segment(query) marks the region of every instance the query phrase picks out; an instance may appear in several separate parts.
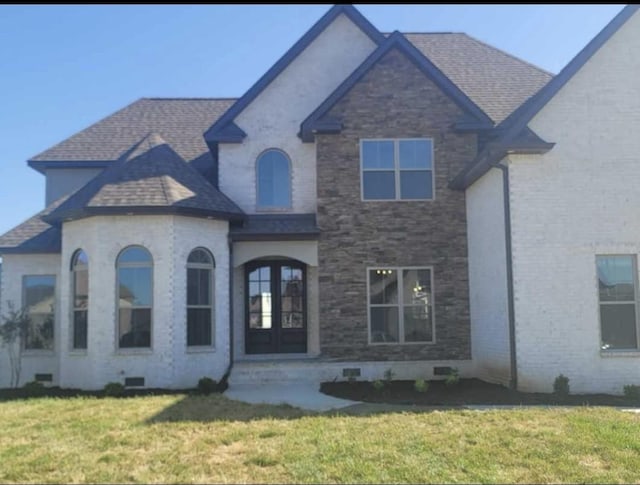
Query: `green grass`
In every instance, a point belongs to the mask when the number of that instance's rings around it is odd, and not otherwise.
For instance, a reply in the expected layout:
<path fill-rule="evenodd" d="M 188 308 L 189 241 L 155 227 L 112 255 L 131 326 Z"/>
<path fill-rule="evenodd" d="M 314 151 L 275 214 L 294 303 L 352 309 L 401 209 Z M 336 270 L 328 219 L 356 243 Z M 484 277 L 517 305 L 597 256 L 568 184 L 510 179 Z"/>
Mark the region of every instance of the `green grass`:
<path fill-rule="evenodd" d="M 368 413 L 366 407 L 353 414 L 318 415 L 283 406 L 256 406 L 230 401 L 220 395 L 204 396 L 166 395 L 120 399 L 84 397 L 70 398 L 46 398 L 0 402 L 0 482 L 90 482 L 221 483 L 442 482 L 554 482 L 637 482 L 640 477 L 640 416 L 608 408 L 583 408 L 527 409 L 484 411 L 444 411 Z"/>

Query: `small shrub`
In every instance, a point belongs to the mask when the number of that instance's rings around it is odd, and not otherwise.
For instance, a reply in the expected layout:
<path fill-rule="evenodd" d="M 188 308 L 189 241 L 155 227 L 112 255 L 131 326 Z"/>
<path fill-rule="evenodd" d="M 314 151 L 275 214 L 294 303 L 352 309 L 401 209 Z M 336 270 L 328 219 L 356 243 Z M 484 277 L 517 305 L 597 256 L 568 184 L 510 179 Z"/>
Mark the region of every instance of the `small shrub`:
<path fill-rule="evenodd" d="M 37 397 L 45 395 L 46 389 L 44 385 L 40 382 L 35 380 L 30 382 L 25 383 L 22 388 L 25 396 L 30 397 Z"/>
<path fill-rule="evenodd" d="M 374 389 L 378 392 L 382 391 L 385 385 L 383 381 L 379 379 L 378 379 L 372 382 L 372 384 Z"/>
<path fill-rule="evenodd" d="M 640 386 L 638 385 L 626 385 L 623 387 L 624 395 L 625 397 L 630 400 L 635 401 L 640 401 Z"/>
<path fill-rule="evenodd" d="M 198 390 L 201 394 L 208 395 L 216 391 L 217 387 L 217 382 L 209 377 L 204 377 L 199 380 L 198 385 Z"/>
<path fill-rule="evenodd" d="M 124 395 L 125 389 L 124 385 L 118 382 L 110 382 L 105 385 L 103 391 L 106 397 L 120 397 Z"/>
<path fill-rule="evenodd" d="M 429 387 L 429 383 L 423 379 L 419 378 L 415 380 L 414 385 L 414 389 L 418 392 L 423 393 L 427 392 L 427 391 Z"/>
<path fill-rule="evenodd" d="M 386 382 L 391 382 L 395 376 L 395 375 L 391 368 L 388 368 L 384 373 L 383 375 Z"/>
<path fill-rule="evenodd" d="M 553 386 L 554 392 L 558 397 L 567 397 L 570 393 L 569 378 L 561 374 L 555 378 Z"/>
<path fill-rule="evenodd" d="M 455 386 L 459 383 L 460 379 L 459 372 L 457 368 L 453 368 L 449 373 L 446 378 L 445 380 L 445 384 L 447 387 L 451 387 Z"/>

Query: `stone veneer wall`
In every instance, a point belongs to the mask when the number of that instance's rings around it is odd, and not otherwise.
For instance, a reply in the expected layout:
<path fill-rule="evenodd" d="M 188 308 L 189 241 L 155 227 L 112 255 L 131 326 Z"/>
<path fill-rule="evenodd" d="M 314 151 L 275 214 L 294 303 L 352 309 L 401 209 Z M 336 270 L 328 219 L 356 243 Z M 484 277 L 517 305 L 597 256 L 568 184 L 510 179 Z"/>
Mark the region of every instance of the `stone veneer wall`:
<path fill-rule="evenodd" d="M 321 351 L 324 356 L 352 360 L 438 360 L 471 358 L 465 201 L 464 193 L 448 189 L 447 184 L 464 165 L 474 158 L 477 144 L 476 135 L 454 133 L 451 127 L 462 113 L 461 109 L 399 51 L 392 49 L 334 107 L 328 115 L 342 120 L 345 129 L 338 135 L 317 135 L 318 224 L 321 230 L 319 245 L 320 334 Z M 368 345 L 366 268 L 380 266 L 433 266 L 435 295 L 435 344 L 412 344 Z M 434 145 L 435 201 L 403 201 L 363 202 L 361 198 L 359 141 L 363 138 L 433 138 Z"/>

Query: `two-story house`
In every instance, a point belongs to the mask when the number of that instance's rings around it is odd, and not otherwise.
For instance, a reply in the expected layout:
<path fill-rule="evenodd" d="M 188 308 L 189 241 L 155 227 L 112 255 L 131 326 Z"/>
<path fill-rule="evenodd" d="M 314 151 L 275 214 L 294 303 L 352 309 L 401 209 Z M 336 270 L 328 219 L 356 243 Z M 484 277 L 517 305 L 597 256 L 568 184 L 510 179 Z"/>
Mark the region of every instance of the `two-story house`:
<path fill-rule="evenodd" d="M 573 390 L 621 392 L 621 385 L 640 381 L 637 302 L 640 215 L 634 210 L 640 146 L 633 132 L 640 124 L 640 20 L 635 6 L 626 7 L 557 77 L 462 33 L 381 33 L 352 6 L 334 6 L 239 99 L 141 99 L 31 159 L 28 164 L 46 177 L 46 209 L 0 237 L 3 265 L 1 314 L 11 305 L 27 309 L 32 320 L 24 345 L 23 382 L 37 378 L 64 387 L 99 389 L 111 380 L 144 387 L 181 388 L 194 386 L 201 377 L 230 378 L 230 384 L 268 379 L 329 380 L 358 372 L 362 378 L 378 378 L 389 367 L 400 378 L 431 378 L 454 367 L 464 376 L 475 376 L 529 390 L 550 390 L 555 375 L 569 375 Z M 9 384 L 8 364 L 0 362 L 0 387 Z"/>

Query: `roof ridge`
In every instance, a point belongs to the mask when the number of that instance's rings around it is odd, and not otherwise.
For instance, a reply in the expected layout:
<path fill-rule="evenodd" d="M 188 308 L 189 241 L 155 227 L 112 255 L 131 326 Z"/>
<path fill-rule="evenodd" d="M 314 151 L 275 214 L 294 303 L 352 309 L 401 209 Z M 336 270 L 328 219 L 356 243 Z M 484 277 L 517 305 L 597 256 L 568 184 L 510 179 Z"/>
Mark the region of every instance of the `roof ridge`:
<path fill-rule="evenodd" d="M 555 77 L 555 74 L 540 67 L 532 63 L 502 49 L 479 39 L 473 36 L 463 32 L 461 34 L 467 37 L 477 43 L 490 48 L 507 56 L 521 63 L 529 66 L 539 71 L 552 77 Z"/>
<path fill-rule="evenodd" d="M 143 97 L 139 98 L 144 100 L 163 101 L 199 101 L 203 100 L 210 101 L 234 101 L 238 99 L 238 97 Z"/>

